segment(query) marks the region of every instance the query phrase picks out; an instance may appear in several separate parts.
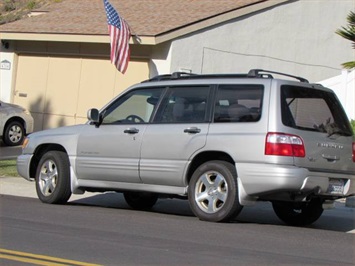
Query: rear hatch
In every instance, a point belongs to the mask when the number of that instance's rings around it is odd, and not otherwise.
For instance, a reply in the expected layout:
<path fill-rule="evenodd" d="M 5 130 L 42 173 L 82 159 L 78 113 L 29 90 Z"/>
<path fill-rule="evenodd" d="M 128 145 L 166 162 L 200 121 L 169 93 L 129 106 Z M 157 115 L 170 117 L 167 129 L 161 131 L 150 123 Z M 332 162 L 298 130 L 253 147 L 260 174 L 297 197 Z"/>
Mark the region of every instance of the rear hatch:
<path fill-rule="evenodd" d="M 336 95 L 330 90 L 317 85 L 316 88 L 290 85 L 281 85 L 281 99 L 282 121 L 284 125 L 291 128 L 290 133 L 297 135 L 303 140 L 305 151 L 305 157 L 294 157 L 294 165 L 307 168 L 312 171 L 337 173 L 355 175 L 355 164 L 353 160 L 354 153 L 353 148 L 354 137 L 349 121 Z"/>

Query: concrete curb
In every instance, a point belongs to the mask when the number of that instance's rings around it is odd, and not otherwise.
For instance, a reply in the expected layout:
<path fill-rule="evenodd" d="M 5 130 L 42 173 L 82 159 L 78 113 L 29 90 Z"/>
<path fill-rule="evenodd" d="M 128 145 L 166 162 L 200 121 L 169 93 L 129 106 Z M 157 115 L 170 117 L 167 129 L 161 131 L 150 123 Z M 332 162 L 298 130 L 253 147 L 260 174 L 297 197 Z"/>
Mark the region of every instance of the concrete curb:
<path fill-rule="evenodd" d="M 355 208 L 355 196 L 351 196 L 353 197 L 348 197 L 346 200 L 345 206 L 347 207 L 354 208 Z"/>
<path fill-rule="evenodd" d="M 1 160 L 16 160 L 18 156 L 16 155 L 12 156 L 7 156 L 1 157 Z"/>

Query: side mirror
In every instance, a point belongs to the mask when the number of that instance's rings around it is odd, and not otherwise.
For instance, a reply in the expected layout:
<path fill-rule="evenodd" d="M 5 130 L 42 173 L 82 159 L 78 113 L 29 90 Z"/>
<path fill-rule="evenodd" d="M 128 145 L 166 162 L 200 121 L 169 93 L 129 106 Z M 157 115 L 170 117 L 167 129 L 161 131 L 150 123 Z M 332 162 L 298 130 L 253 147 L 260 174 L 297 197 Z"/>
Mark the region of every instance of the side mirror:
<path fill-rule="evenodd" d="M 87 113 L 87 117 L 90 122 L 94 124 L 95 124 L 96 127 L 98 127 L 100 122 L 100 115 L 98 110 L 94 108 L 90 109 L 89 109 Z"/>

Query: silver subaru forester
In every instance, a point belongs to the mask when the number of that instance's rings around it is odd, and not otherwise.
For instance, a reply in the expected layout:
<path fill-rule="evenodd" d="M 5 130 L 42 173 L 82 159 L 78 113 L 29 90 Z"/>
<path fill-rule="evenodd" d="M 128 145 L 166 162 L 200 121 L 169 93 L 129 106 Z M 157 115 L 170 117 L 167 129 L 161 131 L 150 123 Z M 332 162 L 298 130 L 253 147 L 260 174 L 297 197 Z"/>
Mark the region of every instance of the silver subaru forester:
<path fill-rule="evenodd" d="M 92 109 L 88 111 L 88 123 L 38 132 L 30 135 L 25 141 L 22 154 L 17 161 L 18 172 L 26 179 L 35 181 L 38 197 L 42 202 L 56 204 L 67 202 L 72 193 L 81 194 L 86 191 L 97 192 L 114 191 L 123 193 L 126 201 L 133 209 L 151 209 L 159 197 L 175 197 L 188 199 L 191 209 L 200 220 L 219 222 L 232 220 L 244 206 L 249 206 L 258 201 L 270 201 L 277 216 L 287 224 L 301 226 L 313 223 L 321 216 L 323 209 L 337 199 L 355 195 L 355 148 L 354 135 L 346 115 L 334 92 L 317 84 L 310 84 L 306 79 L 278 72 L 255 69 L 246 74 L 201 75 L 181 73 L 158 76 L 131 87 L 115 98 L 100 110 Z M 283 75 L 286 79 L 273 78 Z"/>

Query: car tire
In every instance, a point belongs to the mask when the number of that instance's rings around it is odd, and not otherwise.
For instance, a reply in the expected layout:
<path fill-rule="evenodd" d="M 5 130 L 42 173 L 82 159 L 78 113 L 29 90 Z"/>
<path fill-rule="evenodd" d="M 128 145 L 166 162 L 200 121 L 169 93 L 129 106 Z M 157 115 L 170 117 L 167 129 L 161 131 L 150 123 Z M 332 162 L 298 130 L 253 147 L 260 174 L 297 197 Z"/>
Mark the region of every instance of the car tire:
<path fill-rule="evenodd" d="M 190 206 L 195 215 L 201 220 L 213 222 L 225 222 L 229 221 L 239 214 L 243 206 L 239 204 L 237 174 L 233 164 L 223 161 L 209 161 L 199 166 L 192 175 L 189 185 L 188 192 L 188 197 Z"/>
<path fill-rule="evenodd" d="M 24 127 L 21 122 L 17 121 L 11 121 L 6 127 L 4 131 L 4 135 L 3 139 L 4 143 L 8 146 L 17 146 L 22 144 L 25 134 L 25 132 Z"/>
<path fill-rule="evenodd" d="M 158 199 L 158 195 L 154 193 L 144 192 L 133 192 L 129 191 L 131 192 L 124 192 L 124 197 L 127 203 L 131 208 L 139 210 L 148 210 L 152 208 L 154 206 Z"/>
<path fill-rule="evenodd" d="M 70 172 L 69 161 L 68 157 L 66 153 L 61 151 L 49 151 L 42 156 L 38 165 L 36 173 L 36 189 L 38 197 L 41 201 L 45 203 L 56 204 L 63 204 L 67 202 L 71 195 L 70 178 Z"/>
<path fill-rule="evenodd" d="M 284 222 L 289 225 L 294 226 L 305 226 L 309 225 L 313 223 L 320 218 L 323 212 L 323 206 L 322 208 L 323 201 L 319 198 L 313 198 L 308 202 L 304 203 L 304 202 L 300 203 L 288 202 L 273 202 L 272 204 L 274 211 L 279 218 Z"/>

